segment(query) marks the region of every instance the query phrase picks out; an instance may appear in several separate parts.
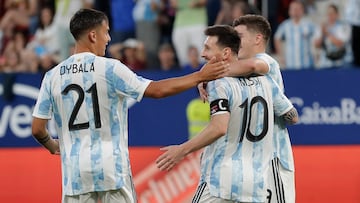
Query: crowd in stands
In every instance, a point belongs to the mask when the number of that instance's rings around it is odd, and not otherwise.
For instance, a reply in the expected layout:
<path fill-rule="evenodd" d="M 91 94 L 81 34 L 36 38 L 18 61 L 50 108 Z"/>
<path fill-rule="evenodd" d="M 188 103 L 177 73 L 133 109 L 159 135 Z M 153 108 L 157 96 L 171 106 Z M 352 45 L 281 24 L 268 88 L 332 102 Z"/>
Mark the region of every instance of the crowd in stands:
<path fill-rule="evenodd" d="M 190 71 L 199 69 L 204 63 L 201 53 L 205 36 L 203 32 L 207 26 L 217 24 L 232 24 L 233 20 L 245 14 L 265 14 L 272 26 L 273 30 L 272 40 L 268 51 L 278 59 L 282 68 L 286 69 L 329 68 L 346 66 L 352 64 L 360 67 L 359 45 L 360 9 L 360 0 L 333 1 L 299 0 L 286 0 L 268 1 L 267 5 L 262 5 L 265 1 L 255 0 L 85 0 L 2 0 L 0 4 L 0 72 L 6 73 L 23 72 L 33 73 L 46 71 L 69 56 L 72 52 L 74 42 L 68 28 L 71 16 L 80 8 L 94 8 L 105 12 L 109 17 L 111 41 L 108 47 L 106 55 L 119 60 L 135 71 L 150 70 L 161 70 L 165 71 L 185 69 Z"/>

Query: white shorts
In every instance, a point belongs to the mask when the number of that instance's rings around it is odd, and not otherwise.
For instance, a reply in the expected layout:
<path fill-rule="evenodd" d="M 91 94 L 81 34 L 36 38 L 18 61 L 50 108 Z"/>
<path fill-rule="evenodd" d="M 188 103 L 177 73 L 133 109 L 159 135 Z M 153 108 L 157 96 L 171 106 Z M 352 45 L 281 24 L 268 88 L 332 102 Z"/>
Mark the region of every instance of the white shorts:
<path fill-rule="evenodd" d="M 100 203 L 98 202 L 105 203 L 136 203 L 136 196 L 133 184 L 131 178 L 131 177 L 125 179 L 125 186 L 117 190 L 113 190 L 97 192 L 91 192 L 83 194 L 70 196 L 68 195 L 64 195 L 63 198 L 62 203 Z"/>
<path fill-rule="evenodd" d="M 211 195 L 208 187 L 206 182 L 202 182 L 198 187 L 194 196 L 192 200 L 192 203 L 242 203 L 242 202 L 230 200 L 228 200 L 216 197 Z"/>
<path fill-rule="evenodd" d="M 268 203 L 295 203 L 295 182 L 294 171 L 290 171 L 284 168 L 281 164 L 278 158 L 276 158 L 271 161 L 271 164 L 269 172 L 269 181 L 268 198 L 267 196 Z"/>

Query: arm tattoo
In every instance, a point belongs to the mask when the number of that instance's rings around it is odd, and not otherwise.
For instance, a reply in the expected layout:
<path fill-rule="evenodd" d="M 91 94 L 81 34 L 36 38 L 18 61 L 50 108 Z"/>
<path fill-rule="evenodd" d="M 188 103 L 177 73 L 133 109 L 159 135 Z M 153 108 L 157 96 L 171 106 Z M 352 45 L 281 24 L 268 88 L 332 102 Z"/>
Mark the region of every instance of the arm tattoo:
<path fill-rule="evenodd" d="M 298 118 L 298 113 L 296 109 L 294 108 L 292 108 L 292 109 L 283 115 L 283 117 L 286 122 L 286 123 L 291 124 L 295 124 L 297 122 Z"/>
<path fill-rule="evenodd" d="M 47 135 L 41 138 L 36 138 L 39 143 L 43 145 L 50 140 L 50 137 L 48 133 Z"/>

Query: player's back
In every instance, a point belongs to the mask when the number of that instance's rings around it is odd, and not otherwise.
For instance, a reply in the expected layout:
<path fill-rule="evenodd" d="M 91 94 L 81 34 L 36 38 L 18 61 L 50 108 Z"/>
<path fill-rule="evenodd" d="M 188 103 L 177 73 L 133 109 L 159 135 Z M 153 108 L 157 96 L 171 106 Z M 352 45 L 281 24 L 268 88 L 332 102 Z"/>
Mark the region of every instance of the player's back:
<path fill-rule="evenodd" d="M 139 100 L 142 96 L 145 86 L 137 76 L 117 60 L 109 59 L 89 53 L 81 53 L 71 56 L 47 73 L 44 79 L 46 89 L 52 94 L 51 103 L 60 140 L 64 177 L 66 181 L 64 191 L 68 195 L 84 193 L 90 191 L 101 191 L 120 187 L 122 176 L 130 175 L 130 171 L 128 155 L 127 106 L 125 97 L 131 97 Z"/>
<path fill-rule="evenodd" d="M 242 78 L 224 78 L 209 83 L 209 96 L 210 102 L 219 99 L 224 99 L 228 100 L 230 112 L 230 119 L 227 133 L 205 149 L 202 161 L 202 179 L 211 185 L 209 190 L 213 195 L 228 199 L 244 202 L 252 202 L 265 201 L 266 195 L 267 172 L 269 168 L 270 160 L 273 158 L 272 153 L 274 151 L 272 143 L 273 139 L 273 132 L 274 114 L 280 115 L 288 111 L 292 106 L 290 102 L 285 97 L 280 89 L 272 79 L 268 76 L 258 76 L 260 77 Z"/>

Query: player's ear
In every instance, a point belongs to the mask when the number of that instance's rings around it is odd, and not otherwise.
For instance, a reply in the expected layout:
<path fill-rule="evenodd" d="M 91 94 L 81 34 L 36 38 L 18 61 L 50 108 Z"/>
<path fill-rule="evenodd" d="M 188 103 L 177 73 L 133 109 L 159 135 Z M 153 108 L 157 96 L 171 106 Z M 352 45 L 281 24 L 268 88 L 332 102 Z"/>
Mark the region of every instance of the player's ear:
<path fill-rule="evenodd" d="M 222 59 L 225 60 L 229 59 L 230 58 L 232 53 L 230 48 L 229 47 L 225 47 L 223 50 L 222 55 Z"/>
<path fill-rule="evenodd" d="M 89 32 L 88 35 L 89 41 L 93 43 L 96 42 L 96 32 L 97 31 L 93 30 Z"/>
<path fill-rule="evenodd" d="M 256 34 L 255 41 L 256 44 L 260 44 L 261 43 L 263 39 L 263 35 L 261 34 Z"/>

